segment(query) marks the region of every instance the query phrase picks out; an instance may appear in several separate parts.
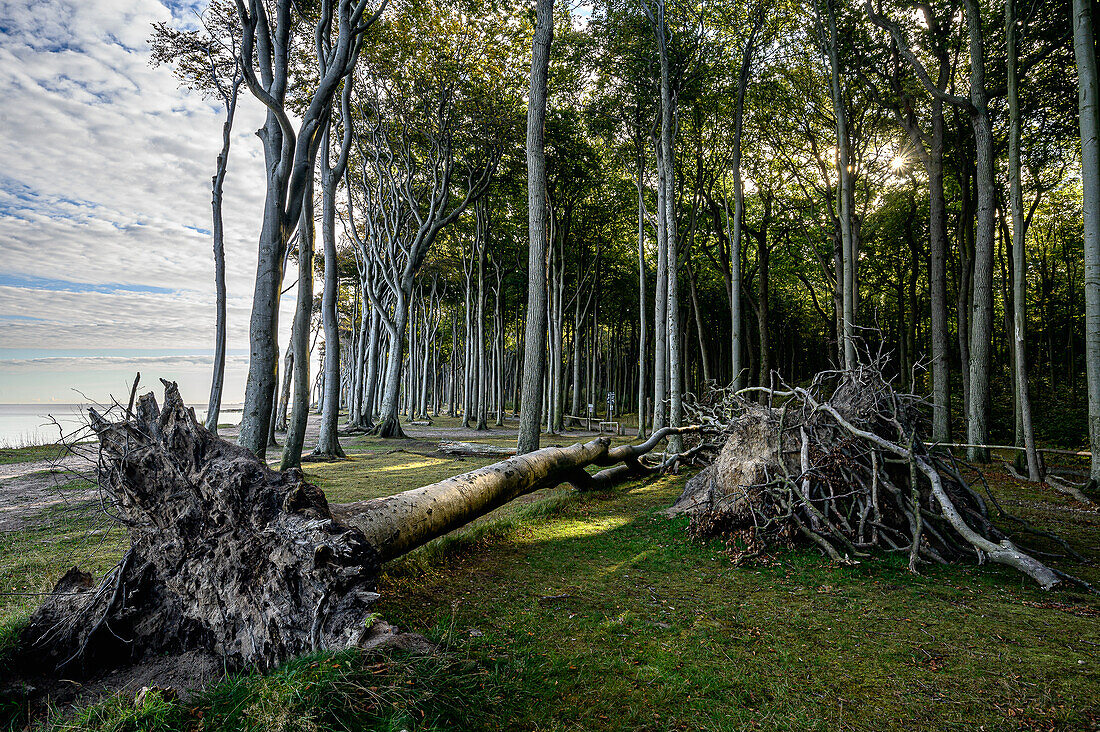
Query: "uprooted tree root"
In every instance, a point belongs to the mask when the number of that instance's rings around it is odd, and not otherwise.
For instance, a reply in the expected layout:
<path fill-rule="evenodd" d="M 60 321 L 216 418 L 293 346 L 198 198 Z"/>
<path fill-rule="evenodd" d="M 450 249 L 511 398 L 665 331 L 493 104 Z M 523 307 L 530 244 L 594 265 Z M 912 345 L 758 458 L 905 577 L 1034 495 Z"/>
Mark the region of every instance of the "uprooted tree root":
<path fill-rule="evenodd" d="M 689 532 L 696 537 L 724 537 L 739 560 L 756 556 L 773 547 L 811 544 L 837 562 L 853 562 L 877 549 L 908 553 L 910 571 L 922 564 L 990 560 L 1016 568 L 1047 590 L 1066 580 L 1092 590 L 1085 582 L 1048 566 L 992 522 L 989 501 L 964 476 L 962 468 L 949 454 L 931 451 L 921 439 L 921 399 L 894 391 L 876 362 L 849 370 L 820 373 L 807 388 L 751 389 L 736 393 L 717 389 L 703 402 L 686 406 L 693 420 L 721 429 L 726 439 L 717 460 L 691 479 L 668 515 L 689 514 Z M 1011 517 L 1022 530 L 1054 541 L 1076 556 L 1063 541 Z M 769 407 L 747 400 L 745 394 L 766 394 Z"/>
<path fill-rule="evenodd" d="M 77 568 L 70 569 L 31 617 L 19 640 L 14 663 L 19 675 L 84 677 L 158 656 L 202 652 L 226 668 L 269 668 L 301 653 L 410 642 L 370 613 L 381 564 L 463 525 L 521 495 L 567 481 L 582 489 L 603 489 L 620 480 L 673 467 L 682 456 L 672 456 L 652 467 L 640 460 L 670 434 L 685 434 L 695 428 L 661 429 L 642 445 L 612 445 L 607 437 L 563 448 L 544 448 L 429 485 L 386 497 L 330 506 L 321 490 L 305 481 L 300 470 L 272 471 L 260 458 L 204 429 L 184 404 L 174 383 L 166 382 L 163 410 L 150 392 L 116 421 L 91 411 L 91 425 L 100 443 L 97 473 L 105 510 L 129 529 L 130 547 L 119 564 L 99 582 Z M 606 467 L 593 475 L 585 470 L 591 464 Z"/>
<path fill-rule="evenodd" d="M 22 631 L 18 664 L 24 672 L 81 676 L 100 668 L 124 665 L 155 653 L 176 653 L 198 648 L 212 652 L 230 667 L 269 667 L 298 653 L 365 643 L 373 630 L 367 622 L 381 559 L 360 532 L 335 520 L 322 492 L 304 480 L 299 470 L 277 473 L 242 448 L 220 439 L 199 425 L 172 383 L 165 382 L 166 397 L 163 412 L 150 393 L 142 397 L 132 418 L 114 423 L 92 412 L 92 425 L 100 441 L 99 480 L 108 510 L 129 529 L 131 545 L 118 566 L 99 583 L 75 567 L 65 575 Z"/>

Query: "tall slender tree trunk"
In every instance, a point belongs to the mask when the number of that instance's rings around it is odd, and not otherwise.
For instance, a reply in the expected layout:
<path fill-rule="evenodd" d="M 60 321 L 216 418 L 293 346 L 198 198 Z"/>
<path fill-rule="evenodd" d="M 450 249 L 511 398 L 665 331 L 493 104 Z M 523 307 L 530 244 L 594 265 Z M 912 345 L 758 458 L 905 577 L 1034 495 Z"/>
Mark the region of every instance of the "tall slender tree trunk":
<path fill-rule="evenodd" d="M 349 414 L 349 426 L 361 429 L 365 424 L 364 419 L 367 409 L 365 401 L 366 393 L 367 359 L 370 336 L 370 312 L 371 308 L 366 296 L 362 291 L 366 283 L 361 281 L 358 292 L 361 294 L 359 312 L 359 333 L 355 351 L 355 393 L 354 408 Z"/>
<path fill-rule="evenodd" d="M 695 273 L 689 258 L 687 265 L 691 300 L 695 321 L 704 383 L 712 382 L 711 375 L 710 358 L 706 338 L 706 329 L 699 302 Z"/>
<path fill-rule="evenodd" d="M 638 436 L 643 438 L 646 434 L 646 423 L 647 363 L 648 359 L 647 344 L 646 301 L 645 232 L 645 208 L 643 179 L 645 162 L 644 145 L 638 145 L 638 155 L 636 181 L 638 200 L 638 274 L 639 290 L 638 373 L 637 394 Z M 578 292 L 577 305 L 577 314 L 574 320 L 574 351 L 576 362 L 574 368 L 574 415 L 578 414 L 579 368 L 579 298 Z"/>
<path fill-rule="evenodd" d="M 854 194 L 853 179 L 853 166 L 851 161 L 847 109 L 841 85 L 842 72 L 840 66 L 838 28 L 833 0 L 825 0 L 828 37 L 826 41 L 830 70 L 830 86 L 836 122 L 837 150 L 837 163 L 839 175 L 838 214 L 841 232 L 843 265 L 842 272 L 842 316 L 844 356 L 845 368 L 855 368 L 856 355 L 854 332 L 856 301 L 856 247 L 853 223 Z M 766 379 L 766 375 L 762 373 L 761 378 Z"/>
<path fill-rule="evenodd" d="M 365 393 L 362 407 L 364 420 L 363 424 L 364 428 L 368 429 L 374 426 L 375 405 L 377 396 L 378 368 L 382 336 L 382 324 L 380 315 L 375 307 L 371 306 L 370 339 L 368 346 L 365 382 Z"/>
<path fill-rule="evenodd" d="M 294 356 L 293 343 L 289 343 L 283 361 L 283 375 L 281 393 L 275 426 L 278 431 L 285 432 L 288 428 L 288 419 L 289 403 L 291 396 L 292 381 L 293 375 L 293 362 Z"/>
<path fill-rule="evenodd" d="M 217 159 L 216 172 L 212 180 L 212 194 L 211 199 L 212 213 L 213 250 L 215 269 L 216 325 L 212 380 L 205 423 L 205 428 L 216 434 L 220 411 L 224 381 L 227 329 L 227 292 L 225 278 L 224 232 L 222 211 L 223 187 L 230 151 L 237 99 L 243 76 L 236 75 L 226 102 L 226 115 L 222 131 L 223 144 Z"/>
<path fill-rule="evenodd" d="M 451 340 L 450 371 L 448 385 L 448 417 L 456 417 L 456 400 L 458 365 L 457 367 L 458 345 L 457 308 L 451 312 L 451 331 L 452 335 Z"/>
<path fill-rule="evenodd" d="M 322 300 L 322 323 L 326 346 L 323 366 L 325 377 L 325 389 L 322 395 L 322 405 L 318 441 L 312 455 L 320 457 L 341 458 L 346 456 L 339 442 L 337 430 L 340 405 L 341 377 L 340 338 L 337 308 L 339 289 L 336 241 L 336 193 L 343 176 L 343 169 L 347 160 L 347 151 L 351 143 L 350 113 L 344 113 L 347 147 L 343 146 L 335 168 L 330 167 L 330 134 L 331 124 L 326 124 L 320 151 L 322 202 L 322 240 L 324 256 L 324 288 Z"/>
<path fill-rule="evenodd" d="M 495 374 L 496 411 L 495 426 L 504 426 L 505 390 L 505 381 L 504 377 L 505 365 L 504 342 L 504 317 L 502 295 L 503 297 L 503 274 L 499 266 L 495 264 L 496 270 L 495 307 L 494 312 L 496 363 Z"/>
<path fill-rule="evenodd" d="M 283 181 L 285 174 L 280 165 L 282 150 L 282 132 L 276 116 L 269 111 L 265 125 L 259 132 L 264 147 L 267 182 L 264 212 L 259 239 L 257 267 L 249 329 L 250 353 L 241 426 L 238 440 L 241 445 L 262 459 L 266 456 L 275 391 L 278 354 L 277 345 L 279 298 L 282 281 L 283 254 L 287 239 L 283 216 L 282 192 L 285 188 Z"/>
<path fill-rule="evenodd" d="M 476 403 L 474 399 L 474 386 L 473 382 L 476 368 L 474 357 L 474 327 L 472 309 L 472 270 L 465 275 L 464 312 L 464 323 L 465 329 L 464 350 L 463 387 L 462 401 L 463 405 L 463 412 L 462 427 L 471 428 L 471 419 L 474 413 Z"/>
<path fill-rule="evenodd" d="M 668 352 L 668 274 L 669 270 L 667 218 L 664 214 L 667 191 L 664 179 L 666 172 L 664 161 L 663 145 L 658 139 L 655 152 L 658 175 L 657 206 L 658 207 L 656 288 L 654 300 L 654 333 L 655 337 L 653 409 L 652 429 L 655 431 L 667 426 Z"/>
<path fill-rule="evenodd" d="M 930 296 L 931 304 L 932 375 L 933 395 L 933 441 L 947 442 L 950 438 L 950 383 L 947 314 L 947 269 L 946 213 L 943 172 L 943 139 L 944 135 L 943 102 L 933 97 L 933 129 L 926 167 L 929 183 Z"/>
<path fill-rule="evenodd" d="M 1096 49 L 1091 4 L 1089 0 L 1073 0 L 1074 47 L 1079 79 L 1079 119 L 1082 155 L 1085 283 L 1085 325 L 1086 371 L 1089 399 L 1089 432 L 1092 456 L 1091 465 L 1091 483 L 1100 482 L 1100 107 Z"/>
<path fill-rule="evenodd" d="M 658 0 L 660 16 L 658 24 L 659 35 L 658 39 L 661 69 L 661 160 L 665 173 L 662 182 L 665 192 L 661 214 L 666 221 L 667 297 L 667 319 L 669 426 L 676 428 L 682 425 L 682 346 L 680 335 L 678 290 L 678 240 L 675 203 L 675 158 L 674 139 L 676 131 L 676 95 L 672 88 L 671 69 L 668 47 L 668 31 L 664 0 Z M 682 451 L 682 437 L 678 434 L 669 436 L 668 449 L 673 453 Z"/>
<path fill-rule="evenodd" d="M 742 360 L 741 268 L 740 257 L 744 210 L 744 189 L 741 171 L 744 107 L 758 34 L 765 18 L 766 5 L 761 2 L 742 53 L 733 121 L 733 137 L 730 167 L 733 188 L 734 206 L 732 226 L 726 209 L 726 223 L 729 228 L 729 296 L 731 325 L 730 353 L 731 383 L 736 391 L 744 387 L 744 366 Z"/>
<path fill-rule="evenodd" d="M 550 52 L 553 38 L 553 0 L 536 0 L 536 24 L 533 42 L 527 122 L 528 203 L 529 211 L 528 302 L 526 321 L 521 415 L 517 441 L 517 452 L 522 455 L 539 448 L 546 332 L 545 307 L 546 290 L 545 267 L 547 239 L 547 193 L 544 126 L 547 106 L 547 83 Z"/>
<path fill-rule="evenodd" d="M 971 183 L 973 179 L 968 165 L 964 160 L 961 166 L 962 206 L 959 241 L 959 269 L 957 303 L 957 332 L 962 388 L 964 418 L 969 419 L 971 394 L 970 381 L 970 332 L 973 270 L 974 262 L 974 200 Z"/>
<path fill-rule="evenodd" d="M 392 323 L 387 323 L 390 339 L 386 365 L 384 385 L 377 429 L 378 436 L 386 438 L 401 438 L 405 436 L 400 424 L 399 415 L 402 380 L 403 348 L 407 333 L 410 308 L 410 299 L 408 293 L 412 288 L 412 282 L 401 282 L 395 297 Z"/>
<path fill-rule="evenodd" d="M 764 217 L 756 234 L 757 243 L 758 293 L 757 315 L 760 357 L 759 381 L 762 386 L 770 386 L 770 374 L 772 367 L 769 339 L 770 325 L 770 252 L 768 244 L 768 229 L 771 211 L 771 194 L 764 197 Z"/>
<path fill-rule="evenodd" d="M 1017 403 L 1027 460 L 1029 480 L 1036 482 L 1042 480 L 1033 431 L 1027 369 L 1025 332 L 1026 326 L 1026 264 L 1025 247 L 1026 229 L 1022 189 L 1020 151 L 1021 139 L 1021 125 L 1018 92 L 1019 82 L 1017 64 L 1018 45 L 1015 0 L 1005 0 L 1005 24 L 1007 44 L 1007 81 L 1010 124 L 1009 149 L 1009 167 L 1010 185 L 1009 200 L 1012 218 L 1012 251 L 1013 327 L 1010 340 L 1013 344 Z"/>
<path fill-rule="evenodd" d="M 477 207 L 478 217 L 477 291 L 476 322 L 476 342 L 475 356 L 478 365 L 477 386 L 477 407 L 476 430 L 487 430 L 487 399 L 488 384 L 484 326 L 485 318 L 484 306 L 485 302 L 485 281 L 484 270 L 487 257 L 488 236 L 483 203 L 479 202 Z"/>
<path fill-rule="evenodd" d="M 298 290 L 291 337 L 294 356 L 294 398 L 279 470 L 300 466 L 310 403 L 310 382 L 309 377 L 310 351 L 309 347 L 313 299 L 313 282 L 314 214 L 312 182 L 306 182 L 306 204 L 302 208 L 298 246 L 298 259 L 299 271 Z"/>
<path fill-rule="evenodd" d="M 978 196 L 975 224 L 973 299 L 970 329 L 970 404 L 968 424 L 968 442 L 972 444 L 987 444 L 989 436 L 990 374 L 992 355 L 994 235 L 995 192 L 993 138 L 985 85 L 983 44 L 979 0 L 966 0 L 969 32 L 971 121 L 975 136 L 977 192 Z M 974 462 L 989 462 L 988 449 L 973 447 L 968 449 L 968 458 Z"/>

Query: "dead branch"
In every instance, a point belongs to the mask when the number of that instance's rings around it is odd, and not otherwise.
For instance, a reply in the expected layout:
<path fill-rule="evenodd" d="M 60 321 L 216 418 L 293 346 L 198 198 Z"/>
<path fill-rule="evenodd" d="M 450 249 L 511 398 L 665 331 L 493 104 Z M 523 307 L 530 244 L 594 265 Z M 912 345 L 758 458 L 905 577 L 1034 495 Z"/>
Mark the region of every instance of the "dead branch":
<path fill-rule="evenodd" d="M 685 406 L 690 419 L 723 429 L 724 445 L 715 463 L 693 478 L 669 514 L 689 513 L 694 535 L 724 535 L 739 554 L 757 554 L 770 546 L 787 546 L 802 540 L 817 546 L 834 560 L 849 561 L 868 555 L 871 549 L 905 552 L 915 573 L 921 563 L 989 560 L 1011 566 L 1035 580 L 1045 590 L 1057 585 L 1066 578 L 1037 559 L 1041 552 L 1024 549 L 991 522 L 985 503 L 949 459 L 931 452 L 922 440 L 924 421 L 920 398 L 897 392 L 883 375 L 880 360 L 872 360 L 852 370 L 820 373 L 807 387 L 755 388 L 736 393 L 720 388 Z M 765 392 L 776 406 L 762 406 L 743 398 L 748 392 Z"/>

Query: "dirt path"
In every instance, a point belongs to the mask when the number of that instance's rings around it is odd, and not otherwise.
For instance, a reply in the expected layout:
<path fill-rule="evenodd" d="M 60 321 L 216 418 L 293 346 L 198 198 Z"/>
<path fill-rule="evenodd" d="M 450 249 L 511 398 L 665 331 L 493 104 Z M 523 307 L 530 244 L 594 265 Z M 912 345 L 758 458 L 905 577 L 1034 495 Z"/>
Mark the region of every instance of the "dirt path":
<path fill-rule="evenodd" d="M 0 531 L 13 531 L 49 523 L 59 509 L 81 513 L 92 510 L 98 505 L 99 493 L 95 485 L 83 481 L 72 487 L 77 478 L 74 474 L 60 471 L 27 473 L 0 480 Z"/>
<path fill-rule="evenodd" d="M 77 470 L 83 465 L 87 463 L 86 459 L 76 455 L 68 455 L 62 458 L 54 459 L 54 458 L 36 461 L 0 465 L 0 481 L 32 474 L 52 471 L 56 470 L 65 471 Z"/>

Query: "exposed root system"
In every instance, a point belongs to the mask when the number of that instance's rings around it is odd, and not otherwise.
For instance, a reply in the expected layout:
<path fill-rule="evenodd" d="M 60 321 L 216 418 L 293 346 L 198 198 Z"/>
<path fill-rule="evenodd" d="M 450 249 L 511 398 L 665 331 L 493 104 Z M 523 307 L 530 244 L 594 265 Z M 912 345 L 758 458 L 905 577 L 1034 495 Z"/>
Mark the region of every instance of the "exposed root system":
<path fill-rule="evenodd" d="M 964 470 L 949 454 L 930 451 L 922 440 L 922 411 L 919 397 L 895 391 L 874 362 L 849 371 L 823 372 L 807 387 L 712 392 L 706 402 L 689 404 L 688 412 L 694 421 L 722 429 L 726 440 L 716 461 L 691 479 L 669 515 L 690 514 L 690 532 L 698 537 L 724 536 L 739 559 L 753 557 L 775 546 L 810 543 L 837 562 L 855 562 L 877 549 L 906 553 L 911 571 L 926 563 L 994 561 L 1016 568 L 1047 590 L 1066 580 L 1086 584 L 1044 564 L 991 521 L 990 500 L 964 477 Z M 766 395 L 766 406 L 747 400 L 748 395 Z M 1017 518 L 1014 525 L 1027 527 Z"/>

